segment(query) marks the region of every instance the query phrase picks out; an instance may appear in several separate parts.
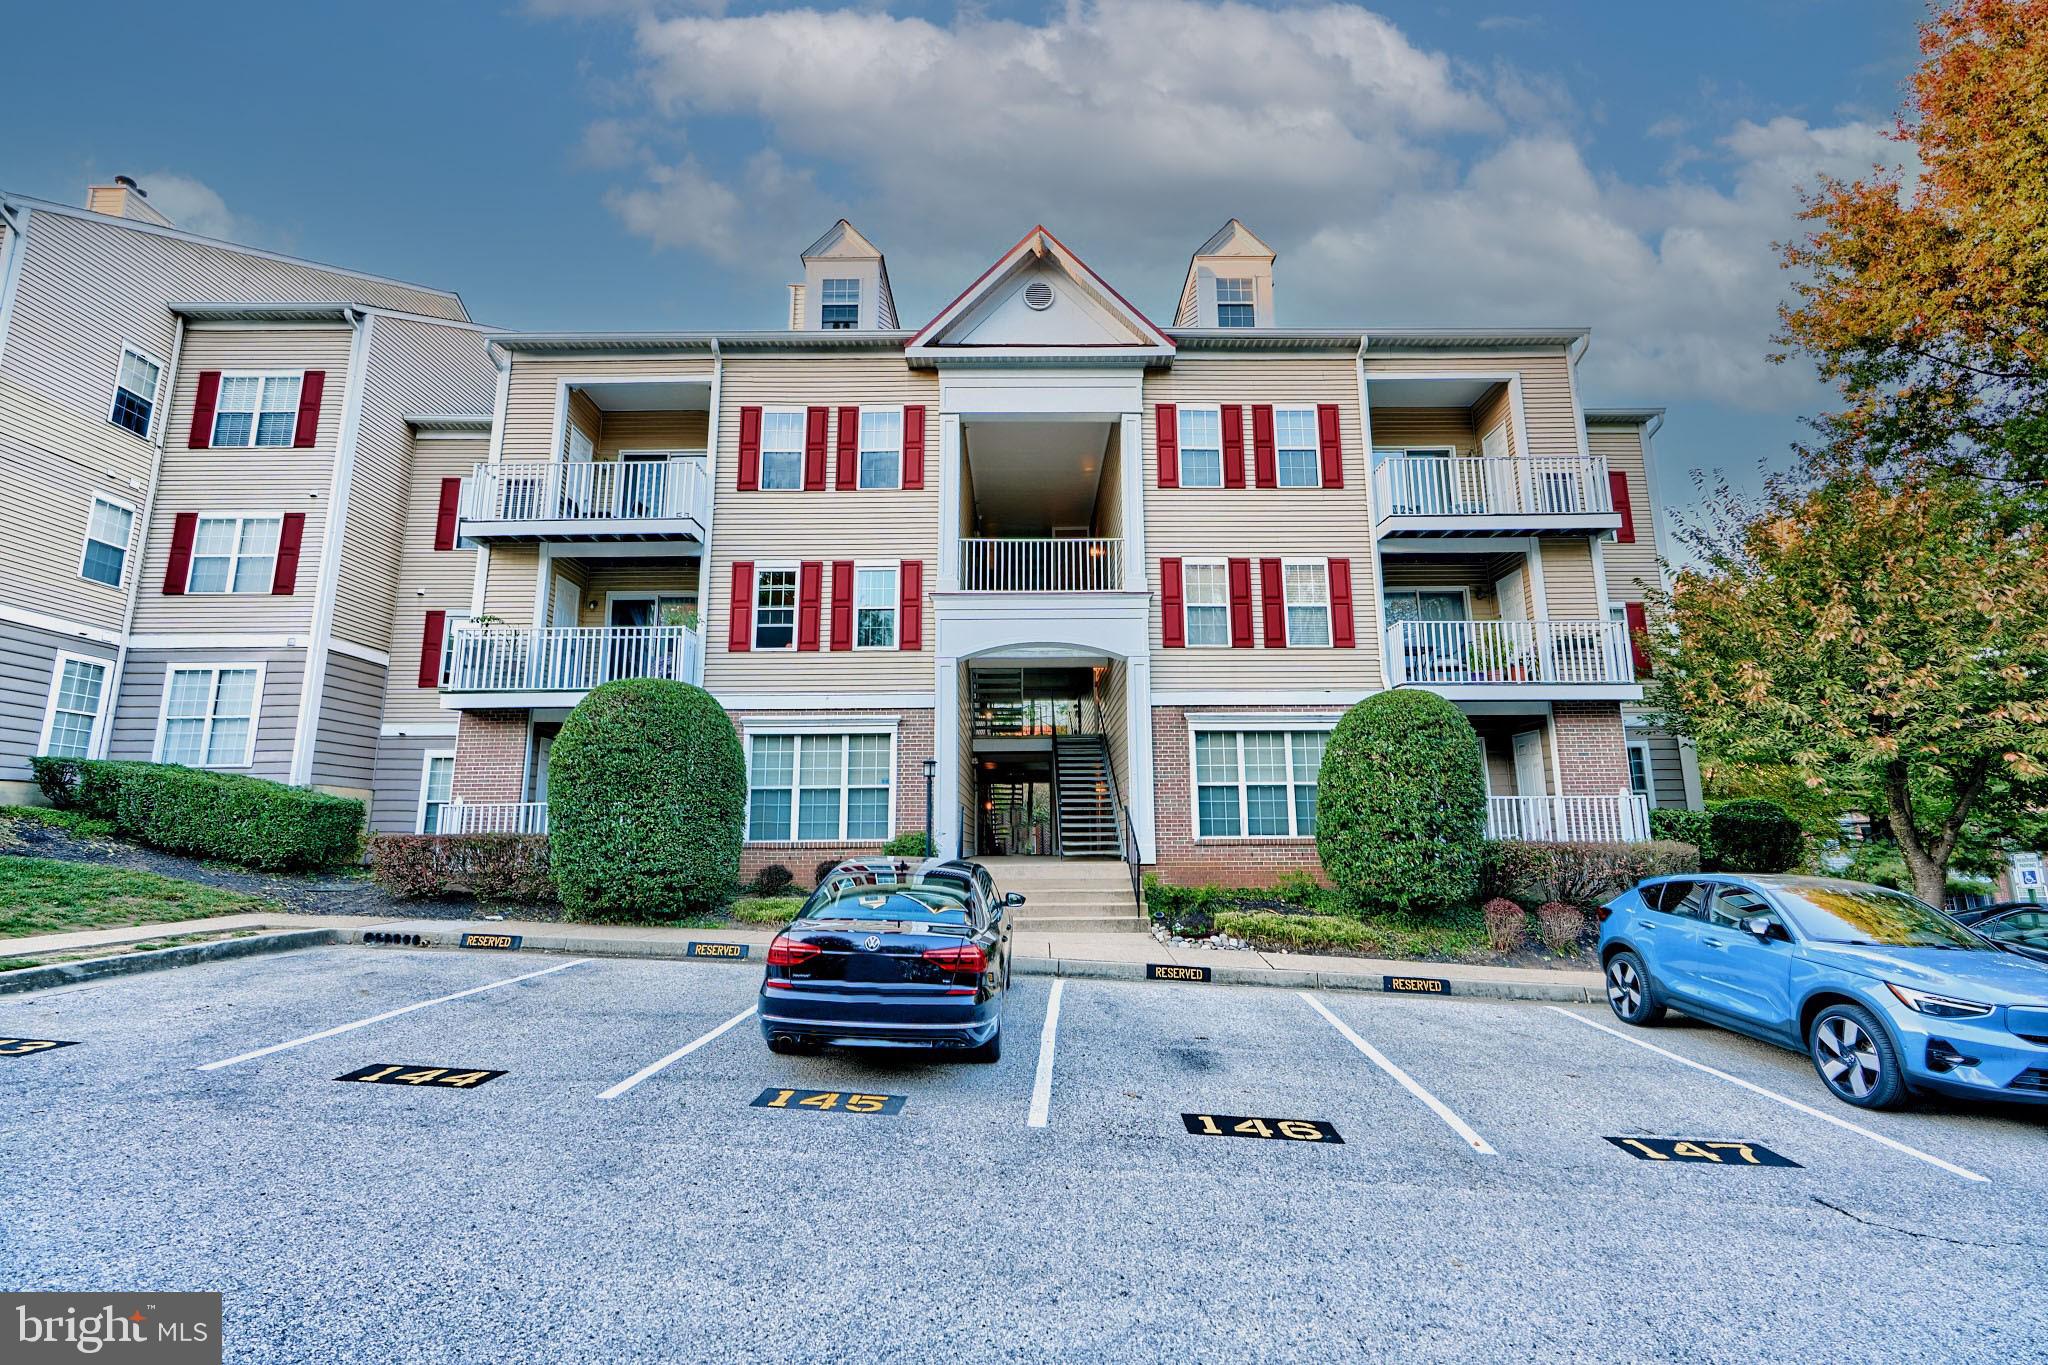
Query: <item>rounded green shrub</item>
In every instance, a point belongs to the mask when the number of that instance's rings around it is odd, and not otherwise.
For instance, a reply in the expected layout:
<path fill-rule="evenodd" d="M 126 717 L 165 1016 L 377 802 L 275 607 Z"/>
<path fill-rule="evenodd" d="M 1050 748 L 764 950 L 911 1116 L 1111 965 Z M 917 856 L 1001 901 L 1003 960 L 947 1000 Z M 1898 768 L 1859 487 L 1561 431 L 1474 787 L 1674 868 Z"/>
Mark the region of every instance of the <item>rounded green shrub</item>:
<path fill-rule="evenodd" d="M 889 857 L 924 858 L 929 856 L 929 843 L 923 831 L 912 831 L 899 834 L 885 843 L 881 850 L 882 854 Z"/>
<path fill-rule="evenodd" d="M 1378 693 L 1354 705 L 1330 734 L 1320 769 L 1317 802 L 1317 847 L 1324 869 L 1344 897 L 1360 910 L 1435 911 L 1469 906 L 1476 898 L 1485 838 L 1486 794 L 1481 743 L 1469 722 L 1454 705 L 1433 693 L 1406 689 Z"/>
<path fill-rule="evenodd" d="M 731 718 L 709 693 L 688 684 L 656 679 L 631 679 L 606 684 L 590 692 L 570 714 L 550 749 L 548 778 L 550 864 L 564 910 L 572 918 L 616 918 L 661 921 L 710 913 L 729 901 L 737 889 L 747 790 L 743 750 Z"/>
<path fill-rule="evenodd" d="M 1804 837 L 1798 824 L 1779 803 L 1763 798 L 1745 798 L 1718 803 L 1709 812 L 1712 870 L 1757 873 L 1786 872 L 1798 866 L 1804 855 Z"/>

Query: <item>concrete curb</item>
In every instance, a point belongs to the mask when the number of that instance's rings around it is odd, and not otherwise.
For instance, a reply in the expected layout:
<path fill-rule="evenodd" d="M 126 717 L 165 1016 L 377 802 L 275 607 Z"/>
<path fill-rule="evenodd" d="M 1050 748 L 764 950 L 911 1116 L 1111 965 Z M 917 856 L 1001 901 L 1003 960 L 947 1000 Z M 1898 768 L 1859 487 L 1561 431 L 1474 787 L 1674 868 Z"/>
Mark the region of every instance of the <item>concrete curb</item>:
<path fill-rule="evenodd" d="M 1214 984 L 1262 986 L 1294 989 L 1332 989 L 1401 995 L 1409 998 L 1455 996 L 1490 999 L 1572 1003 L 1596 1003 L 1596 989 L 1564 982 L 1544 983 L 1502 979 L 1434 978 L 1425 975 L 1434 964 L 1420 962 L 1413 964 L 1414 976 L 1400 979 L 1442 982 L 1443 990 L 1389 989 L 1386 975 L 1274 968 L 1245 968 L 1220 965 L 1207 966 Z M 1148 980 L 1147 963 L 1016 957 L 1012 969 L 1018 974 L 1137 981 Z"/>
<path fill-rule="evenodd" d="M 106 978 L 324 945 L 336 942 L 339 931 L 331 929 L 310 929 L 256 935 L 86 960 L 0 972 L 0 995 L 89 982 Z"/>

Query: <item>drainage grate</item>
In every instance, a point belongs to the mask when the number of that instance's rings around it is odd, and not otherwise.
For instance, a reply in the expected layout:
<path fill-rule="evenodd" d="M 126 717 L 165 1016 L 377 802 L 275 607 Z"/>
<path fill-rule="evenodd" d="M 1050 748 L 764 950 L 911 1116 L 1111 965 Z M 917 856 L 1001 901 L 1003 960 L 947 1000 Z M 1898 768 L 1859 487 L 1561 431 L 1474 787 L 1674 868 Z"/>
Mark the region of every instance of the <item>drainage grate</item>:
<path fill-rule="evenodd" d="M 368 944 L 402 946 L 423 946 L 425 941 L 420 934 L 411 933 L 365 932 L 362 937 L 362 942 Z"/>

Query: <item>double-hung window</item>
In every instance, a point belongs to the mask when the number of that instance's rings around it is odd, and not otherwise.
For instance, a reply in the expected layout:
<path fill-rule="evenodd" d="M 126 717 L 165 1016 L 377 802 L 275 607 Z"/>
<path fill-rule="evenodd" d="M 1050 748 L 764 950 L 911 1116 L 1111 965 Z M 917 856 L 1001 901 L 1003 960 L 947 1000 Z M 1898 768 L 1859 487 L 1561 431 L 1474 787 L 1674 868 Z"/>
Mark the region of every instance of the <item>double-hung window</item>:
<path fill-rule="evenodd" d="M 897 648 L 898 568 L 894 565 L 885 567 L 856 567 L 854 581 L 855 647 L 859 649 L 892 649 Z"/>
<path fill-rule="evenodd" d="M 1229 620 L 1228 569 L 1226 561 L 1185 561 L 1183 565 L 1183 606 L 1185 617 L 1185 641 L 1189 647 L 1226 647 L 1231 644 Z"/>
<path fill-rule="evenodd" d="M 1287 641 L 1289 647 L 1325 647 L 1331 645 L 1331 632 L 1327 564 L 1324 560 L 1287 560 L 1282 565 Z"/>
<path fill-rule="evenodd" d="M 757 734 L 750 737 L 748 840 L 755 842 L 864 842 L 885 840 L 889 834 L 893 738 L 886 734 Z"/>
<path fill-rule="evenodd" d="M 902 412 L 900 408 L 862 409 L 859 419 L 859 450 L 858 487 L 862 489 L 894 489 L 901 486 L 902 449 Z"/>
<path fill-rule="evenodd" d="M 763 490 L 797 490 L 803 487 L 803 474 L 806 416 L 802 410 L 769 410 L 762 414 L 759 488 Z"/>
<path fill-rule="evenodd" d="M 1216 280 L 1217 324 L 1218 328 L 1248 328 L 1255 325 L 1254 283 L 1251 278 L 1220 278 Z"/>
<path fill-rule="evenodd" d="M 1651 773 L 1648 742 L 1630 741 L 1626 746 L 1631 794 L 1647 796 L 1651 794 Z"/>
<path fill-rule="evenodd" d="M 1284 488 L 1312 488 L 1320 486 L 1321 462 L 1316 409 L 1310 407 L 1276 407 L 1274 413 L 1277 484 Z"/>
<path fill-rule="evenodd" d="M 146 439 L 149 437 L 159 393 L 163 365 L 135 347 L 123 347 L 117 372 L 115 392 L 109 415 L 110 422 Z"/>
<path fill-rule="evenodd" d="M 294 441 L 302 378 L 300 374 L 263 375 L 225 374 L 220 380 L 211 443 L 215 447 L 290 447 Z"/>
<path fill-rule="evenodd" d="M 1179 431 L 1179 482 L 1183 488 L 1221 488 L 1223 483 L 1221 425 L 1219 408 L 1182 406 L 1178 409 Z"/>
<path fill-rule="evenodd" d="M 188 593 L 269 593 L 272 588 L 281 524 L 280 517 L 201 517 L 197 523 L 187 583 Z"/>
<path fill-rule="evenodd" d="M 821 326 L 829 330 L 848 330 L 857 328 L 859 319 L 860 283 L 859 279 L 839 279 L 827 278 L 822 281 L 821 304 Z"/>
<path fill-rule="evenodd" d="M 454 758 L 452 753 L 426 754 L 424 765 L 418 832 L 430 835 L 444 833 L 444 813 L 452 798 L 452 781 Z"/>
<path fill-rule="evenodd" d="M 1317 780 L 1326 737 L 1321 731 L 1199 731 L 1194 736 L 1197 833 L 1204 838 L 1253 837 L 1312 837 L 1316 831 Z"/>
<path fill-rule="evenodd" d="M 247 767 L 252 759 L 261 670 L 258 666 L 204 666 L 171 669 L 167 685 L 157 753 L 157 761 L 201 767 Z"/>
<path fill-rule="evenodd" d="M 92 504 L 79 571 L 80 577 L 116 588 L 122 586 L 134 519 L 133 507 L 97 496 Z"/>
<path fill-rule="evenodd" d="M 89 757 L 92 751 L 108 667 L 104 661 L 67 654 L 59 654 L 53 676 L 52 689 L 40 752 L 53 757 Z"/>
<path fill-rule="evenodd" d="M 794 648 L 798 587 L 798 568 L 794 565 L 758 568 L 756 578 L 753 647 L 759 651 Z"/>

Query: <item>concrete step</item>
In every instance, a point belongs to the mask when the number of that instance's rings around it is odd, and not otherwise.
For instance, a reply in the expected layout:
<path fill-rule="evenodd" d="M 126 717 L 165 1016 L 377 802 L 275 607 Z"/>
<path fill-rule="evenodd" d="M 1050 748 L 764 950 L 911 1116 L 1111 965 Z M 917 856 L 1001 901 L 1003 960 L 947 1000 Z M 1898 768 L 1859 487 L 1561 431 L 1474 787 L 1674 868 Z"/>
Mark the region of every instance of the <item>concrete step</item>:
<path fill-rule="evenodd" d="M 1128 880 L 1118 885 L 1059 888 L 1028 889 L 1000 884 L 1002 890 L 1017 890 L 1028 897 L 1027 904 L 1035 910 L 1041 907 L 1060 907 L 1072 905 L 1094 905 L 1110 903 L 1128 907 L 1133 903 Z"/>
<path fill-rule="evenodd" d="M 1117 917 L 1040 919 L 1020 915 L 1015 927 L 1020 931 L 1076 933 L 1111 932 L 1144 933 L 1149 927 L 1148 922 L 1134 915 Z"/>
<path fill-rule="evenodd" d="M 1019 913 L 1022 917 L 1041 920 L 1065 922 L 1074 920 L 1110 917 L 1137 917 L 1137 912 L 1127 900 L 1123 903 L 1104 902 L 1091 905 L 1046 906 L 1033 902 L 1026 905 Z"/>

